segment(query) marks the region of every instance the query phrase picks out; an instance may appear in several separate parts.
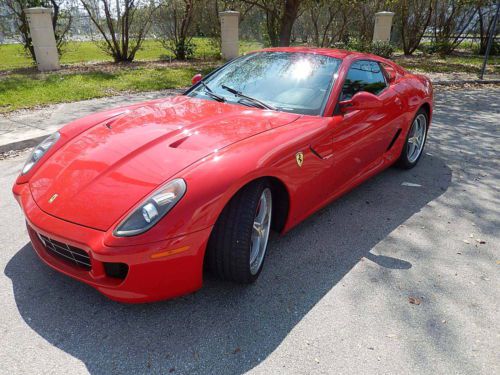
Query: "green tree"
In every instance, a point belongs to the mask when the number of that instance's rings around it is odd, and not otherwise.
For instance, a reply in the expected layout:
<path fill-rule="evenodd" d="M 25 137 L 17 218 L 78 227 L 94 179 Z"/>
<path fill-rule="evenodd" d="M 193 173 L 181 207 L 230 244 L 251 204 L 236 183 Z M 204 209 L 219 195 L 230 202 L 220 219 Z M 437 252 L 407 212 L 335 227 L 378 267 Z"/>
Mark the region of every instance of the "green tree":
<path fill-rule="evenodd" d="M 259 8 L 264 12 L 266 23 L 266 30 L 271 46 L 289 46 L 291 41 L 292 31 L 293 26 L 307 2 L 306 0 L 240 0 L 245 3 Z"/>
<path fill-rule="evenodd" d="M 144 40 L 151 26 L 152 18 L 159 5 L 153 0 L 80 0 L 91 20 L 101 34 L 103 41 L 97 41 L 98 45 L 107 53 L 112 56 L 115 62 L 129 62 L 133 61 L 137 52 L 141 47 Z"/>
<path fill-rule="evenodd" d="M 469 33 L 473 31 L 475 22 L 477 22 L 477 4 L 478 0 L 434 0 L 433 6 L 434 10 L 431 24 L 434 36 L 434 50 L 442 55 L 447 55 L 451 53 L 456 49 Z"/>
<path fill-rule="evenodd" d="M 170 0 L 161 6 L 155 18 L 155 22 L 160 33 L 159 39 L 163 46 L 174 53 L 176 59 L 185 60 L 192 57 L 194 53 L 194 45 L 191 40 L 194 34 L 193 20 L 195 13 L 195 7 L 198 2 L 194 0 Z"/>
<path fill-rule="evenodd" d="M 405 55 L 412 55 L 413 53 L 418 47 L 427 28 L 430 24 L 433 12 L 433 0 L 399 0 L 394 3 L 395 19 L 395 27 L 398 29 L 401 40 L 402 47 Z"/>

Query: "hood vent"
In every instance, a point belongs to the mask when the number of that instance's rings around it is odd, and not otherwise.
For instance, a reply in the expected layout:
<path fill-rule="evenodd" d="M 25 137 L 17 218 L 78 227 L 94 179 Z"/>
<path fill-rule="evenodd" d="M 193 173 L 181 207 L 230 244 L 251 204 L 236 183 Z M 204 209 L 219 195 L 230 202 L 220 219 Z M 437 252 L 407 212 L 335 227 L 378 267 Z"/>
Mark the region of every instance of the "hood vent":
<path fill-rule="evenodd" d="M 189 138 L 189 136 L 187 136 L 182 138 L 178 140 L 177 140 L 169 145 L 169 147 L 173 148 L 177 148 Z"/>

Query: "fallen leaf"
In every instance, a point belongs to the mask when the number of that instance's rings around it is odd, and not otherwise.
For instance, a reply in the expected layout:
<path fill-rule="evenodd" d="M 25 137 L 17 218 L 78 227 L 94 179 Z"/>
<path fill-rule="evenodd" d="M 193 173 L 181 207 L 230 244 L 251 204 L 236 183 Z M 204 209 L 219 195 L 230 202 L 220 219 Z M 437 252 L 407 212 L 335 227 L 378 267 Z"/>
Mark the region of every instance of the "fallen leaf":
<path fill-rule="evenodd" d="M 409 297 L 409 302 L 410 304 L 419 305 L 421 304 L 421 300 L 419 298 L 415 297 Z"/>
<path fill-rule="evenodd" d="M 486 241 L 481 239 L 476 239 L 476 241 L 480 244 L 486 244 Z"/>
<path fill-rule="evenodd" d="M 462 253 L 461 252 L 457 252 L 456 254 L 461 255 Z"/>
<path fill-rule="evenodd" d="M 404 182 L 400 185 L 410 187 L 421 187 L 422 185 L 414 183 L 408 182 Z"/>
<path fill-rule="evenodd" d="M 236 354 L 240 352 L 241 350 L 238 346 L 233 352 L 233 354 Z"/>

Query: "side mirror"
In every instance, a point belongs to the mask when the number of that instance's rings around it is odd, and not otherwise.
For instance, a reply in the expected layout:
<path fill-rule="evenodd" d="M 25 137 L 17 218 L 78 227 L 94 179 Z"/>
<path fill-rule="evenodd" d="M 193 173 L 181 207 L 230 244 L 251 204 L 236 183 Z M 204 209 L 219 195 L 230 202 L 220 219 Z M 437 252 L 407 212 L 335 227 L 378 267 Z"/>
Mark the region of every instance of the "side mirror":
<path fill-rule="evenodd" d="M 340 111 L 344 113 L 351 111 L 358 110 L 362 110 L 377 109 L 383 107 L 383 102 L 375 95 L 364 91 L 362 91 L 357 93 L 349 100 L 339 102 Z"/>
<path fill-rule="evenodd" d="M 191 80 L 192 85 L 194 85 L 198 83 L 202 78 L 202 75 L 201 74 L 197 74 L 193 76 Z"/>

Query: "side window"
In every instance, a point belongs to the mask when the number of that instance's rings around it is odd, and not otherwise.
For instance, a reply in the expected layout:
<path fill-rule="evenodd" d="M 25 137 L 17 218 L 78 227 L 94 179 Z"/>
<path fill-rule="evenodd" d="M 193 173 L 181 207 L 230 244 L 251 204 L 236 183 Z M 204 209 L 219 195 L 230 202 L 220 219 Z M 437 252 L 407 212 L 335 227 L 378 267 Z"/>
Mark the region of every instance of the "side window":
<path fill-rule="evenodd" d="M 376 95 L 380 93 L 386 86 L 386 80 L 380 66 L 377 62 L 365 60 L 361 60 L 353 63 L 348 71 L 346 79 L 344 83 L 341 98 L 341 100 L 350 100 L 357 92 L 366 91 Z"/>

